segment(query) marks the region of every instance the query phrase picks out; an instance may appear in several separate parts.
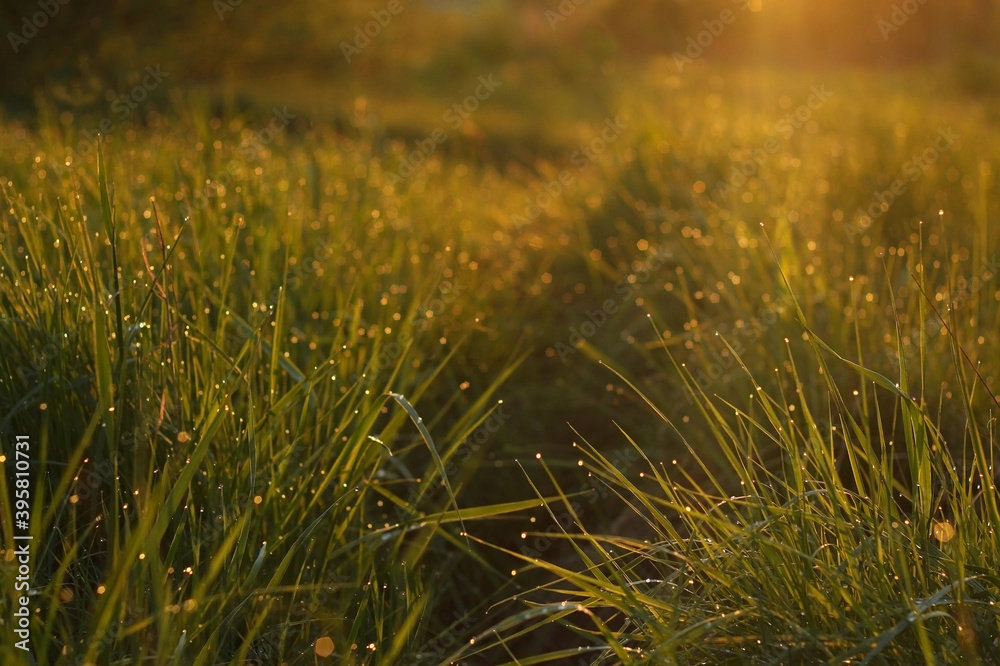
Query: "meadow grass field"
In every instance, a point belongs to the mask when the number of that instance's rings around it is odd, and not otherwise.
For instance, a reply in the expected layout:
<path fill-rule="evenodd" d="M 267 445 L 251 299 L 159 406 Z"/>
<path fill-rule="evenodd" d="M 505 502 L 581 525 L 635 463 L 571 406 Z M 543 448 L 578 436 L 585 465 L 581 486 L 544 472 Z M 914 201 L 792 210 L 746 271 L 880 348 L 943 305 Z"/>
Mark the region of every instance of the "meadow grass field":
<path fill-rule="evenodd" d="M 666 57 L 598 90 L 587 111 L 551 110 L 532 125 L 518 121 L 556 93 L 519 84 L 526 72 L 498 71 L 502 85 L 454 130 L 440 114 L 466 95 L 431 97 L 424 113 L 359 97 L 338 101 L 337 122 L 316 120 L 295 105 L 273 107 L 197 90 L 173 94 L 95 137 L 101 118 L 81 118 L 41 100 L 34 118 L 0 118 L 1 433 L 30 437 L 32 572 L 30 634 L 35 663 L 96 664 L 904 664 L 1000 664 L 1000 548 L 996 458 L 1000 335 L 1000 99 L 949 87 L 947 77 L 845 71 L 814 74 L 694 65 L 682 72 Z M 29 663 L 16 645 L 14 503 L 3 503 L 3 663 Z M 16 490 L 11 475 L 0 478 L 5 499 Z"/>

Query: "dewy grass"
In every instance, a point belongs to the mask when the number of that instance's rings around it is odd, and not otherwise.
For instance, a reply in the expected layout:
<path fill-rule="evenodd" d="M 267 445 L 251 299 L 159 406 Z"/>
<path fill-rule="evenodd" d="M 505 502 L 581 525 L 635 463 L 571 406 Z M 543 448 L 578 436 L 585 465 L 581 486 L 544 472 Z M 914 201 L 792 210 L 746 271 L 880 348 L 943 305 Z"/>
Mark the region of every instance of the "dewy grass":
<path fill-rule="evenodd" d="M 989 664 L 999 658 L 998 561 L 992 457 L 975 457 L 960 475 L 949 449 L 933 427 L 926 427 L 926 448 L 909 448 L 908 453 L 930 453 L 908 484 L 896 484 L 891 470 L 879 465 L 886 451 L 874 452 L 860 425 L 843 404 L 844 396 L 824 371 L 833 420 L 820 419 L 802 399 L 801 377 L 793 366 L 789 396 L 771 396 L 759 390 L 749 411 L 700 396 L 708 434 L 729 462 L 727 481 L 708 475 L 709 464 L 698 464 L 694 470 L 651 462 L 635 483 L 624 476 L 595 449 L 587 450 L 594 467 L 644 519 L 657 538 L 641 542 L 617 537 L 563 531 L 578 556 L 578 564 L 564 565 L 511 553 L 550 573 L 553 581 L 532 594 L 564 596 L 565 604 L 541 604 L 519 618 L 526 624 L 537 612 L 567 624 L 618 663 L 950 663 L 959 655 L 966 661 Z M 892 391 L 899 401 L 895 413 L 916 429 L 929 424 L 929 415 L 919 410 L 907 417 L 913 399 L 889 387 L 874 387 Z M 925 476 L 939 481 L 930 514 L 915 499 Z M 610 637 L 592 615 L 597 609 L 609 610 L 617 628 Z M 817 365 L 827 368 L 820 345 L 815 347 Z M 978 433 L 995 447 L 995 430 Z M 510 621 L 496 627 L 500 641 Z M 570 507 L 570 498 L 560 491 L 560 502 Z M 906 496 L 905 510 L 893 489 Z M 765 459 L 764 447 L 778 452 Z M 676 427 L 680 438 L 691 428 Z M 690 446 L 693 460 L 701 456 Z"/>
<path fill-rule="evenodd" d="M 602 650 L 611 663 L 951 663 L 957 659 L 986 664 L 1000 659 L 1000 626 L 995 467 L 996 428 L 981 429 L 971 417 L 968 438 L 975 442 L 972 457 L 961 464 L 927 413 L 898 383 L 841 357 L 809 330 L 796 301 L 795 308 L 818 369 L 829 398 L 828 413 L 814 414 L 790 350 L 788 394 L 771 395 L 758 388 L 747 409 L 698 392 L 697 404 L 705 426 L 697 441 L 711 440 L 726 459 L 722 469 L 704 461 L 689 437 L 694 433 L 655 410 L 687 445 L 694 468 L 651 462 L 636 482 L 626 477 L 595 449 L 587 447 L 593 468 L 644 521 L 656 538 L 642 541 L 563 530 L 579 560 L 570 566 L 512 553 L 549 573 L 553 581 L 524 597 L 562 595 L 564 604 L 539 604 L 534 612 L 565 623 Z M 858 421 L 832 377 L 828 355 L 854 369 L 869 386 L 870 410 L 879 411 L 878 391 L 889 394 L 896 402 L 891 414 L 879 413 L 879 421 L 901 419 L 906 437 L 905 457 L 911 458 L 909 478 L 898 479 L 888 461 L 893 443 Z M 596 609 L 608 611 L 618 624 L 611 636 L 592 618 Z M 751 371 L 730 345 L 740 368 L 755 382 Z M 958 340 L 951 336 L 957 362 L 963 360 Z M 977 377 L 963 385 L 962 394 L 970 394 Z M 694 392 L 693 377 L 677 367 Z M 571 499 L 560 491 L 560 501 L 569 508 Z"/>
<path fill-rule="evenodd" d="M 615 101 L 629 130 L 582 171 L 553 206 L 519 229 L 509 219 L 566 165 L 500 168 L 471 154 L 438 154 L 397 188 L 386 179 L 407 148 L 359 127 L 351 136 L 290 128 L 249 152 L 239 148 L 255 125 L 249 118 L 215 118 L 198 99 L 178 99 L 173 123 L 151 114 L 147 126 L 125 123 L 96 155 L 62 160 L 74 133 L 47 110 L 37 131 L 0 123 L 0 341 L 0 432 L 34 436 L 32 632 L 37 663 L 653 664 L 670 663 L 991 663 L 1000 661 L 996 464 L 997 247 L 988 224 L 996 213 L 996 133 L 986 113 L 880 86 L 869 105 L 859 81 L 830 82 L 836 94 L 721 205 L 711 194 L 774 128 L 772 108 L 756 108 L 760 84 L 778 98 L 802 82 L 690 76 L 682 85 L 653 67 L 640 95 L 626 91 Z M 849 215 L 941 125 L 964 138 L 866 230 Z M 610 298 L 605 323 L 563 364 L 548 350 Z M 12 506 L 1 502 L 5 619 L 11 615 Z M 571 429 L 549 423 L 557 407 L 584 399 Z M 663 251 L 662 267 L 643 273 L 651 253 Z M 5 638 L 0 662 L 21 659 Z M 618 431 L 590 432 L 606 415 Z"/>
<path fill-rule="evenodd" d="M 490 400 L 515 363 L 468 404 L 449 392 L 448 362 L 459 345 L 443 355 L 432 349 L 430 336 L 448 336 L 447 313 L 435 306 L 444 278 L 456 270 L 440 257 L 432 273 L 404 243 L 389 249 L 387 260 L 403 264 L 400 276 L 420 291 L 386 286 L 379 304 L 365 303 L 357 276 L 324 293 L 305 284 L 326 272 L 351 274 L 359 248 L 353 240 L 279 234 L 265 224 L 250 230 L 243 215 L 206 209 L 183 221 L 168 205 L 112 195 L 116 163 L 103 148 L 97 185 L 99 230 L 92 231 L 87 195 L 27 204 L 5 184 L 5 200 L 11 211 L 2 251 L 6 298 L 5 347 L 27 359 L 7 354 L 8 387 L 3 429 L 35 428 L 38 414 L 47 437 L 33 527 L 43 547 L 34 595 L 39 601 L 36 653 L 40 660 L 214 663 L 310 654 L 317 639 L 329 639 L 344 662 L 370 663 L 417 652 L 434 590 L 425 561 L 439 557 L 441 540 L 467 551 L 450 533 L 453 524 L 526 508 L 528 503 L 425 518 L 448 506 L 443 497 L 399 492 L 396 512 L 383 507 L 381 487 L 402 489 L 443 476 L 443 462 L 489 413 Z M 448 451 L 434 461 L 411 451 L 403 427 L 429 391 L 466 409 L 446 437 Z M 132 211 L 143 207 L 155 226 L 143 236 Z M 403 387 L 402 409 L 394 409 L 381 387 Z M 389 345 L 391 333 L 410 329 L 410 343 Z M 314 262 L 304 271 L 293 271 L 296 256 Z M 321 253 L 309 246 L 323 241 L 330 250 Z M 206 217 L 221 233 L 205 233 Z M 285 246 L 275 263 L 271 248 Z"/>

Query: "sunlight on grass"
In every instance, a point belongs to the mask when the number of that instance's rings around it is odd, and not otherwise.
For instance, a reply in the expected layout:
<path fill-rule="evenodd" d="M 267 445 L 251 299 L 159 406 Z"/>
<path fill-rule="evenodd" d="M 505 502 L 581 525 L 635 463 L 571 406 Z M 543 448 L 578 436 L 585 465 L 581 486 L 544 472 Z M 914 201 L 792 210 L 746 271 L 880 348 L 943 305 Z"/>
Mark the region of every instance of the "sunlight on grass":
<path fill-rule="evenodd" d="M 37 663 L 655 664 L 659 663 L 1000 663 L 1000 511 L 996 486 L 1000 263 L 995 232 L 1000 145 L 995 98 L 927 97 L 909 81 L 847 71 L 826 77 L 691 65 L 682 77 L 667 57 L 631 74 L 630 85 L 600 87 L 600 102 L 567 123 L 559 110 L 519 124 L 521 98 L 502 101 L 418 161 L 415 145 L 442 120 L 436 96 L 409 114 L 376 98 L 345 97 L 347 124 L 308 123 L 293 110 L 220 110 L 210 94 L 173 94 L 169 114 L 130 119 L 93 146 L 55 107 L 40 101 L 37 125 L 0 122 L 0 298 L 2 347 L 0 431 L 31 434 L 37 451 L 31 527 L 37 556 L 30 619 Z M 13 507 L 0 505 L 5 586 L 13 576 Z M 505 138 L 487 142 L 476 123 L 496 122 Z M 20 659 L 7 640 L 0 659 Z"/>

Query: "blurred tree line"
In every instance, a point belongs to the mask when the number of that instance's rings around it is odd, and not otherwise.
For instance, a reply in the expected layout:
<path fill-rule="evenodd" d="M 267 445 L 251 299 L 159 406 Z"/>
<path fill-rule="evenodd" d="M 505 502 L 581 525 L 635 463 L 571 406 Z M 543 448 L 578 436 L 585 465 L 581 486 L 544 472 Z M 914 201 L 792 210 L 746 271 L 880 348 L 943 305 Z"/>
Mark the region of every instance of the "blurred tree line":
<path fill-rule="evenodd" d="M 30 97 L 38 91 L 72 85 L 75 96 L 84 102 L 97 91 L 92 88 L 125 82 L 149 65 L 159 64 L 173 76 L 173 81 L 196 85 L 213 83 L 235 74 L 252 76 L 286 70 L 290 67 L 336 73 L 346 65 L 334 36 L 338 28 L 361 21 L 372 2 L 365 0 L 300 0 L 288 3 L 263 2 L 259 0 L 182 0 L 154 3 L 137 0 L 5 0 L 0 6 L 0 30 L 4 43 L 0 48 L 0 101 Z"/>
<path fill-rule="evenodd" d="M 727 9 L 736 16 L 712 46 L 713 58 L 746 59 L 788 65 L 850 65 L 913 64 L 934 62 L 975 53 L 995 57 L 1000 56 L 1000 0 L 839 0 L 832 2 L 797 0 L 548 0 L 511 0 L 523 12 L 542 11 L 554 33 L 565 32 L 563 39 L 589 38 L 597 42 L 612 41 L 619 53 L 640 56 L 681 51 L 690 37 L 695 37 Z M 562 22 L 552 14 L 566 15 Z"/>
<path fill-rule="evenodd" d="M 378 76 L 446 58 L 453 63 L 466 56 L 474 60 L 551 59 L 582 63 L 611 57 L 640 59 L 683 52 L 706 30 L 718 29 L 720 16 L 727 10 L 735 17 L 704 51 L 706 59 L 798 66 L 900 66 L 943 62 L 960 63 L 982 90 L 997 83 L 997 63 L 1000 53 L 1000 0 L 840 0 L 828 3 L 800 0 L 463 0 L 395 0 L 403 9 L 374 41 L 378 42 L 349 63 L 343 49 L 373 18 L 373 11 L 383 16 L 390 0 L 300 0 L 278 3 L 255 0 L 182 0 L 152 4 L 138 0 L 5 0 L 0 7 L 0 32 L 4 39 L 0 61 L 0 102 L 10 106 L 13 99 L 28 100 L 39 90 L 66 89 L 64 97 L 86 101 L 152 65 L 161 64 L 178 82 L 210 84 L 231 77 L 251 78 L 293 70 L 332 82 Z"/>

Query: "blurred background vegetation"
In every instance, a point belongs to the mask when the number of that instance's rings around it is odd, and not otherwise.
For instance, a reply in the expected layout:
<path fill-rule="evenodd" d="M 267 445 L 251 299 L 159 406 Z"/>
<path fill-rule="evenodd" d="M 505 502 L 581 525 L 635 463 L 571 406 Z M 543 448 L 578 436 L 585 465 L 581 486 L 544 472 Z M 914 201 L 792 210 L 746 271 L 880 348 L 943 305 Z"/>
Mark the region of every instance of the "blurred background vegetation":
<path fill-rule="evenodd" d="M 705 51 L 708 59 L 739 65 L 764 64 L 785 67 L 850 67 L 891 68 L 921 65 L 953 66 L 963 73 L 958 84 L 982 91 L 997 83 L 995 57 L 1000 51 L 1000 4 L 993 0 L 956 0 L 948 3 L 923 0 L 853 0 L 817 5 L 785 0 L 628 1 L 624 0 L 399 0 L 407 18 L 389 25 L 348 64 L 341 43 L 354 41 L 354 28 L 372 20 L 371 11 L 384 11 L 388 3 L 375 0 L 264 2 L 257 0 L 206 0 L 149 4 L 136 0 L 72 1 L 61 4 L 54 0 L 36 35 L 15 48 L 10 34 L 25 35 L 25 21 L 45 8 L 36 0 L 13 0 L 0 7 L 0 27 L 10 50 L 0 61 L 0 90 L 7 108 L 26 109 L 36 93 L 60 91 L 59 100 L 71 105 L 99 101 L 106 88 L 124 85 L 148 64 L 158 63 L 171 72 L 173 85 L 224 85 L 283 100 L 290 85 L 308 86 L 298 96 L 316 103 L 334 90 L 339 99 L 357 91 L 401 97 L 430 83 L 446 87 L 449 80 L 490 67 L 512 67 L 531 77 L 544 73 L 580 79 L 594 77 L 611 58 L 621 68 L 685 50 L 691 38 L 725 10 L 735 11 L 738 19 Z"/>
<path fill-rule="evenodd" d="M 382 0 L 300 1 L 279 4 L 248 0 L 208 0 L 149 4 L 127 0 L 105 2 L 14 0 L 0 8 L 0 29 L 10 50 L 0 61 L 0 111 L 32 121 L 40 99 L 62 113 L 63 124 L 90 127 L 107 115 L 115 99 L 141 81 L 147 66 L 158 65 L 171 74 L 167 84 L 151 92 L 141 115 L 170 106 L 170 97 L 201 89 L 214 99 L 214 112 L 286 107 L 313 123 L 331 123 L 345 131 L 361 109 L 367 124 L 392 137 L 417 140 L 441 124 L 442 112 L 471 92 L 477 76 L 492 73 L 504 81 L 503 94 L 463 123 L 460 136 L 441 150 L 480 149 L 480 156 L 515 158 L 523 165 L 564 150 L 580 136 L 580 124 L 594 125 L 609 113 L 618 90 L 632 86 L 649 63 L 700 52 L 693 44 L 725 12 L 733 12 L 736 20 L 701 50 L 697 59 L 729 67 L 766 66 L 779 69 L 828 70 L 934 71 L 935 93 L 991 94 L 1000 89 L 1000 4 L 995 0 L 959 0 L 947 3 L 916 0 L 856 0 L 809 6 L 790 0 L 639 0 L 398 0 L 404 20 L 391 20 L 366 47 L 352 53 L 376 15 L 391 16 Z"/>

